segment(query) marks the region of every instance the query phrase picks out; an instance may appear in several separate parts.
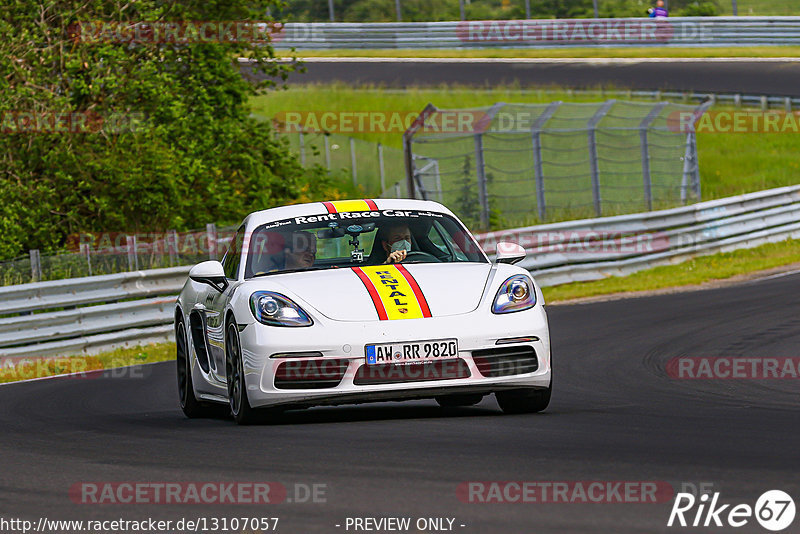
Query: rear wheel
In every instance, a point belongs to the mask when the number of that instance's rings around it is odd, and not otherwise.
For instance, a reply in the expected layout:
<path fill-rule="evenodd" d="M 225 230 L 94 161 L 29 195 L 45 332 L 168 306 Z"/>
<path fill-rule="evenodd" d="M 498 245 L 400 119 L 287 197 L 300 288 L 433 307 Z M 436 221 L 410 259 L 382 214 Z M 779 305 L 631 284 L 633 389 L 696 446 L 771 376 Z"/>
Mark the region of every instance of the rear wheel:
<path fill-rule="evenodd" d="M 454 395 L 439 396 L 435 397 L 436 402 L 443 408 L 457 407 L 472 406 L 479 403 L 483 398 L 484 394 L 458 394 Z"/>
<path fill-rule="evenodd" d="M 198 401 L 195 397 L 192 378 L 191 364 L 188 339 L 186 330 L 183 320 L 179 320 L 176 325 L 176 351 L 177 377 L 180 406 L 185 415 L 190 418 L 206 417 L 216 415 L 212 407 Z"/>
<path fill-rule="evenodd" d="M 231 412 L 236 422 L 242 425 L 251 424 L 257 421 L 257 412 L 250 406 L 246 387 L 238 329 L 235 322 L 230 322 L 227 327 L 226 338 L 226 373 L 228 388 L 228 394 Z"/>
<path fill-rule="evenodd" d="M 550 384 L 547 388 L 527 388 L 495 392 L 496 398 L 500 407 L 504 413 L 511 414 L 534 413 L 544 411 L 548 406 L 551 398 L 552 390 L 552 378 Z"/>

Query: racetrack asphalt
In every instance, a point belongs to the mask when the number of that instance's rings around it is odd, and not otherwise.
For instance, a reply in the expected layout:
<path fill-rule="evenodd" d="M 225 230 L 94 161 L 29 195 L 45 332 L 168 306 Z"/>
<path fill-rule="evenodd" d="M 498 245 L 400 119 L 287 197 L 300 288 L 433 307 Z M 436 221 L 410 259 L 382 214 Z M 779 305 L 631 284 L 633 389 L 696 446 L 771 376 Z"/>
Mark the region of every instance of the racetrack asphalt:
<path fill-rule="evenodd" d="M 667 529 L 671 503 L 647 504 L 562 503 L 490 504 L 464 503 L 457 498 L 457 486 L 464 481 L 664 481 L 678 492 L 684 483 L 711 483 L 723 502 L 753 504 L 765 490 L 780 489 L 800 498 L 800 410 L 800 380 L 677 380 L 666 375 L 665 363 L 678 356 L 798 357 L 800 345 L 799 274 L 715 289 L 597 303 L 549 307 L 556 388 L 550 408 L 540 415 L 502 415 L 492 397 L 475 407 L 443 410 L 430 401 L 319 408 L 294 412 L 274 424 L 240 428 L 229 419 L 186 420 L 178 408 L 174 364 L 170 362 L 131 369 L 126 377 L 46 380 L 0 386 L 0 509 L 3 517 L 66 519 L 117 519 L 223 517 L 280 517 L 278 533 L 344 532 L 347 517 L 455 517 L 454 530 L 465 533 L 580 532 L 727 532 L 733 529 Z M 294 484 L 326 484 L 325 502 L 264 505 L 93 505 L 72 503 L 67 492 L 77 482 L 277 481 L 292 489 Z M 766 532 L 752 520 L 738 532 Z"/>
<path fill-rule="evenodd" d="M 785 96 L 800 97 L 800 62 L 796 59 L 562 59 L 553 60 L 541 59 L 524 60 L 502 59 L 379 59 L 312 58 L 307 60 L 305 73 L 296 73 L 289 76 L 289 84 L 341 82 L 354 85 L 371 84 L 395 88 L 449 84 L 488 87 L 517 83 L 521 87 L 545 87 L 596 88 L 601 86 L 622 89 L 687 91 Z M 246 74 L 250 67 L 243 65 L 242 69 Z"/>

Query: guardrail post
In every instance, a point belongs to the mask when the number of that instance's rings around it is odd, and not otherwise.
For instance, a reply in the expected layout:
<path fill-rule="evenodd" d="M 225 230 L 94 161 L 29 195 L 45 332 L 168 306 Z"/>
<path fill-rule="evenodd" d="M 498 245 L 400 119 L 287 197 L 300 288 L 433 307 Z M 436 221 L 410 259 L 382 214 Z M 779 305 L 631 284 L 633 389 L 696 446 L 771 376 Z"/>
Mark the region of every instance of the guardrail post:
<path fill-rule="evenodd" d="M 129 271 L 139 271 L 136 237 L 135 235 L 127 235 L 126 238 L 127 251 Z"/>
<path fill-rule="evenodd" d="M 425 122 L 437 109 L 433 104 L 429 103 L 426 106 L 408 129 L 403 133 L 403 149 L 406 177 L 406 181 L 407 197 L 412 199 L 417 198 L 417 189 L 415 181 L 416 173 L 414 165 L 413 144 L 413 138 L 420 129 L 424 128 Z M 420 192 L 423 196 L 424 200 L 424 192 Z"/>
<path fill-rule="evenodd" d="M 31 277 L 33 282 L 38 282 L 42 280 L 42 270 L 40 258 L 40 252 L 37 248 L 29 251 L 30 260 L 31 266 Z"/>
<path fill-rule="evenodd" d="M 769 107 L 768 101 L 768 97 L 766 95 L 762 95 L 760 100 L 761 104 L 761 110 L 763 111 L 767 111 Z"/>
<path fill-rule="evenodd" d="M 534 174 L 537 203 L 537 211 L 540 221 L 546 220 L 546 205 L 541 147 L 541 132 L 545 124 L 557 110 L 562 103 L 561 101 L 551 102 L 541 115 L 536 120 L 532 126 L 532 136 L 534 167 Z"/>
<path fill-rule="evenodd" d="M 784 102 L 784 106 L 785 110 L 787 113 L 791 113 L 792 109 L 792 98 L 790 97 L 785 97 Z"/>
<path fill-rule="evenodd" d="M 330 22 L 335 22 L 334 4 L 334 0 L 328 0 L 328 4 L 329 12 Z"/>
<path fill-rule="evenodd" d="M 167 246 L 170 262 L 170 266 L 174 266 L 177 262 L 178 250 L 178 236 L 176 230 L 168 230 L 167 235 Z"/>
<path fill-rule="evenodd" d="M 88 272 L 88 276 L 93 276 L 91 261 L 91 248 L 88 243 L 80 244 L 80 251 L 81 255 L 85 256 L 87 262 Z"/>
<path fill-rule="evenodd" d="M 350 137 L 349 139 L 350 145 L 351 167 L 351 171 L 353 184 L 356 188 L 358 186 L 357 175 L 357 166 L 356 157 L 355 142 L 354 138 Z"/>
<path fill-rule="evenodd" d="M 218 246 L 218 238 L 216 225 L 214 223 L 210 223 L 206 225 L 206 233 L 208 249 L 208 254 L 209 260 L 217 260 L 218 258 L 217 250 Z"/>
<path fill-rule="evenodd" d="M 304 134 L 301 130 L 299 133 L 299 141 L 300 161 L 302 166 L 306 166 L 306 158 L 305 147 Z"/>
<path fill-rule="evenodd" d="M 379 142 L 377 148 L 378 154 L 379 172 L 380 182 L 380 186 L 381 193 L 382 195 L 386 188 L 385 183 L 385 177 L 384 158 L 383 145 Z"/>
<path fill-rule="evenodd" d="M 489 207 L 487 182 L 485 172 L 485 167 L 483 147 L 483 138 L 482 134 L 476 134 L 474 138 L 475 140 L 475 155 L 477 176 L 478 188 L 478 198 L 480 206 L 480 222 L 482 228 L 488 228 L 490 212 Z"/>
<path fill-rule="evenodd" d="M 592 117 L 588 123 L 588 140 L 591 171 L 591 175 L 593 202 L 596 216 L 600 217 L 602 214 L 602 203 L 599 180 L 599 165 L 596 138 L 596 130 L 599 123 L 616 101 L 612 99 L 605 102 Z"/>
<path fill-rule="evenodd" d="M 708 110 L 711 104 L 711 100 L 706 100 L 697 107 L 694 112 L 694 118 L 689 125 L 689 132 L 687 133 L 683 173 L 680 192 L 681 202 L 685 204 L 687 201 L 689 186 L 693 189 L 695 193 L 697 201 L 701 201 L 701 187 L 699 173 L 699 167 L 697 159 L 697 148 L 695 127 L 697 119 Z"/>
<path fill-rule="evenodd" d="M 648 136 L 648 130 L 652 123 L 658 116 L 667 104 L 666 102 L 657 103 L 640 124 L 640 141 L 642 165 L 645 206 L 648 211 L 652 211 L 652 188 Z"/>

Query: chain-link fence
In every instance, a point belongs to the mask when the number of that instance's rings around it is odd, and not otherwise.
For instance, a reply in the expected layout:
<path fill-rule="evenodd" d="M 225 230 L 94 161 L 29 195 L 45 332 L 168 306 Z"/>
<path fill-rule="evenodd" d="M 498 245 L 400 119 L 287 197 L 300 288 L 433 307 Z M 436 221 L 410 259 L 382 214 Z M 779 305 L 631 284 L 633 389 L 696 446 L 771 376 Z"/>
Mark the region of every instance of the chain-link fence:
<path fill-rule="evenodd" d="M 209 223 L 205 230 L 139 234 L 110 233 L 80 234 L 69 247 L 74 251 L 53 255 L 41 255 L 38 250 L 31 250 L 27 256 L 0 262 L 0 285 L 11 285 L 42 281 L 83 277 L 194 264 L 210 259 L 221 259 L 236 228 L 232 226 L 218 229 L 215 224 Z"/>
<path fill-rule="evenodd" d="M 292 151 L 296 153 L 304 166 L 318 164 L 332 172 L 342 172 L 350 177 L 354 186 L 359 189 L 364 197 L 405 198 L 407 192 L 405 175 L 404 158 L 402 150 L 336 133 L 306 132 L 283 132 L 278 134 L 288 139 Z"/>
<path fill-rule="evenodd" d="M 709 102 L 694 106 L 666 103 L 649 103 L 609 100 L 601 103 L 497 104 L 491 107 L 466 110 L 439 110 L 429 105 L 406 136 L 406 146 L 413 156 L 413 178 L 416 196 L 441 202 L 453 209 L 469 225 L 479 228 L 509 227 L 552 221 L 630 213 L 666 208 L 700 200 L 701 195 L 694 120 L 708 108 Z"/>

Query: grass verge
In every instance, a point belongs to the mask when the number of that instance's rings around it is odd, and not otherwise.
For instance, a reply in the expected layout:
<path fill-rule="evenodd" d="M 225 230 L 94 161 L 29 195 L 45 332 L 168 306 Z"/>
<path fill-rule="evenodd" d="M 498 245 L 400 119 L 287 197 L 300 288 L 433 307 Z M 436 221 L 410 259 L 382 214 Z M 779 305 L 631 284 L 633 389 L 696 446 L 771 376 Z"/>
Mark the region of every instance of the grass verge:
<path fill-rule="evenodd" d="M 95 372 L 123 367 L 171 360 L 175 358 L 175 343 L 165 343 L 119 349 L 91 356 L 84 355 L 66 356 L 33 357 L 17 360 L 0 360 L 0 383 L 3 383 L 75 373 L 89 373 L 86 375 L 79 375 L 78 378 L 95 376 Z"/>
<path fill-rule="evenodd" d="M 278 56 L 319 57 L 378 57 L 401 58 L 415 57 L 428 58 L 607 58 L 708 58 L 747 57 L 760 58 L 783 57 L 798 57 L 800 53 L 800 46 L 720 47 L 653 47 L 619 47 L 533 48 L 509 49 L 472 49 L 464 50 L 442 49 L 395 49 L 379 50 L 357 49 L 321 50 L 308 50 L 300 49 L 295 52 L 282 50 L 277 52 Z"/>
<path fill-rule="evenodd" d="M 598 281 L 568 284 L 542 288 L 547 303 L 561 302 L 588 297 L 691 286 L 729 279 L 743 275 L 789 265 L 800 262 L 800 240 L 787 240 L 781 242 L 767 244 L 754 248 L 700 257 L 675 265 L 662 266 L 638 272 L 625 277 L 612 277 Z"/>

